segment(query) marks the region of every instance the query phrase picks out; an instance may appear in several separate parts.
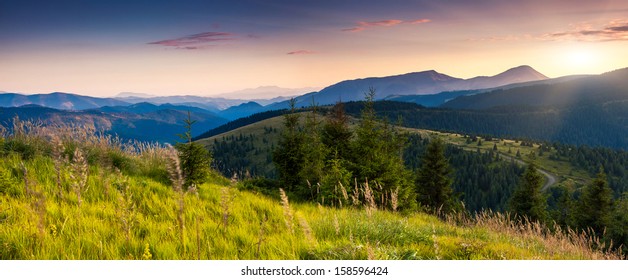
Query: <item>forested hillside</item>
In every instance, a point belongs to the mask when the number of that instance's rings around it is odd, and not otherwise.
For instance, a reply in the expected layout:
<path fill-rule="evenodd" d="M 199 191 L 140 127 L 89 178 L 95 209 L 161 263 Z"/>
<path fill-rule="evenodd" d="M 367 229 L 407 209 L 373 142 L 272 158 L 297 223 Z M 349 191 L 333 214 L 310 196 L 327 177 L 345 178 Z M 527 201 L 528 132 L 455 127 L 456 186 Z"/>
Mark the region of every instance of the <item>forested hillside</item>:
<path fill-rule="evenodd" d="M 548 222 L 554 220 L 565 226 L 586 229 L 585 225 L 578 218 L 582 195 L 596 182 L 601 167 L 608 166 L 603 172 L 605 183 L 610 195 L 609 200 L 613 206 L 605 210 L 606 215 L 622 215 L 620 210 L 625 201 L 621 196 L 625 191 L 625 152 L 610 149 L 580 147 L 540 142 L 505 140 L 488 136 L 447 136 L 445 140 L 451 143 L 466 142 L 463 148 L 448 144 L 441 148 L 442 158 L 433 160 L 440 169 L 440 173 L 423 176 L 429 148 L 438 135 L 408 134 L 376 117 L 389 106 L 394 107 L 395 103 L 380 102 L 348 103 L 348 106 L 362 105 L 358 118 L 352 122 L 342 113 L 343 103 L 326 110 L 326 118 L 313 112 L 293 113 L 255 124 L 212 138 L 204 143 L 213 147 L 216 165 L 227 177 L 236 174 L 237 178 L 262 177 L 266 180 L 255 179 L 251 184 L 261 191 L 283 185 L 299 198 L 309 201 L 314 200 L 321 204 L 337 205 L 351 202 L 343 199 L 343 190 L 350 194 L 352 186 L 362 178 L 376 186 L 373 191 L 374 203 L 381 207 L 406 211 L 415 207 L 443 211 L 459 211 L 463 207 L 472 213 L 486 209 L 500 212 L 513 211 L 511 203 L 517 189 L 523 184 L 524 170 L 523 162 L 546 165 L 557 181 L 543 197 L 543 219 Z M 424 193 L 420 186 L 426 184 L 425 179 L 442 177 L 441 187 L 451 188 L 440 194 Z M 618 222 L 612 235 L 614 240 L 624 240 L 625 234 Z M 392 205 L 389 195 L 396 195 L 396 206 Z M 433 195 L 438 195 L 440 204 L 430 204 L 434 199 Z M 401 109 L 418 108 L 406 103 Z M 540 178 L 538 189 L 543 184 L 541 175 L 534 175 Z"/>
<path fill-rule="evenodd" d="M 389 101 L 382 101 L 375 104 L 378 116 L 394 121 L 401 118 L 403 125 L 409 127 L 453 132 L 476 135 L 488 135 L 499 138 L 522 139 L 527 139 L 576 145 L 599 146 L 624 149 L 628 149 L 628 129 L 626 129 L 628 117 L 628 102 L 617 102 L 560 108 L 531 107 L 517 106 L 497 108 L 489 110 L 462 110 L 427 108 L 414 104 Z M 365 104 L 359 102 L 348 102 L 345 106 L 348 114 L 357 117 Z"/>

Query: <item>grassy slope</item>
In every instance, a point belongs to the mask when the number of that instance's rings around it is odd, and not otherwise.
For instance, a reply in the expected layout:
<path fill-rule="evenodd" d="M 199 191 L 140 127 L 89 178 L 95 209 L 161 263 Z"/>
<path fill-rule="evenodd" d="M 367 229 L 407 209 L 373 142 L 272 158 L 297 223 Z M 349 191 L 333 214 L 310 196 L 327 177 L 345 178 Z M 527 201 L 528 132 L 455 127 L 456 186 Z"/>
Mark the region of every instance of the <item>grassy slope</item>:
<path fill-rule="evenodd" d="M 262 163 L 267 161 L 266 155 L 272 151 L 272 145 L 277 146 L 281 130 L 284 126 L 283 122 L 284 120 L 283 116 L 275 117 L 258 122 L 224 133 L 205 139 L 197 140 L 201 144 L 211 151 L 215 139 L 219 141 L 226 137 L 236 137 L 240 135 L 247 135 L 251 134 L 257 136 L 251 144 L 265 152 L 257 154 L 253 151 L 247 153 L 246 158 L 250 159 L 253 162 L 257 162 Z M 274 168 L 271 162 L 265 166 L 261 172 L 265 174 L 271 173 Z M 266 132 L 267 128 L 277 129 L 277 132 L 274 131 Z M 263 139 L 267 139 L 266 143 Z"/>
<path fill-rule="evenodd" d="M 2 174 L 2 191 L 0 195 L 0 259 L 310 259 L 578 259 L 600 258 L 604 256 L 570 242 L 565 238 L 543 237 L 539 230 L 511 227 L 501 218 L 489 218 L 459 226 L 452 222 L 444 222 L 431 215 L 419 213 L 404 215 L 377 210 L 370 214 L 360 206 L 341 209 L 327 208 L 310 204 L 298 204 L 283 208 L 280 200 L 236 189 L 225 178 L 217 178 L 199 187 L 198 193 L 185 193 L 184 198 L 184 230 L 178 228 L 178 196 L 170 186 L 141 175 L 127 175 L 106 171 L 98 165 L 90 165 L 87 188 L 82 192 L 83 202 L 79 205 L 68 170 L 73 166 L 63 165 L 61 191 L 57 187 L 53 161 L 50 157 L 37 156 L 31 160 L 23 161 L 14 154 L 0 159 Z M 21 162 L 25 164 L 31 195 L 25 191 Z"/>

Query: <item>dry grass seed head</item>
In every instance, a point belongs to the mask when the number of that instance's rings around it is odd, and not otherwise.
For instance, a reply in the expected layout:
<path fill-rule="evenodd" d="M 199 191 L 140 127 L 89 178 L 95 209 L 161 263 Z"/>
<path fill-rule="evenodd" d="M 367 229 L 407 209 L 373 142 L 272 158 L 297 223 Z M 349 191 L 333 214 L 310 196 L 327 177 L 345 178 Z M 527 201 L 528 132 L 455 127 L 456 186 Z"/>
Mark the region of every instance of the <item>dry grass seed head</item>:
<path fill-rule="evenodd" d="M 280 194 L 281 202 L 284 213 L 284 218 L 288 229 L 292 232 L 293 232 L 293 216 L 292 211 L 289 204 L 288 198 L 285 192 L 281 187 L 279 190 Z"/>
<path fill-rule="evenodd" d="M 306 239 L 311 246 L 316 246 L 316 240 L 314 236 L 314 234 L 307 221 L 301 214 L 298 214 L 298 220 L 301 228 Z"/>

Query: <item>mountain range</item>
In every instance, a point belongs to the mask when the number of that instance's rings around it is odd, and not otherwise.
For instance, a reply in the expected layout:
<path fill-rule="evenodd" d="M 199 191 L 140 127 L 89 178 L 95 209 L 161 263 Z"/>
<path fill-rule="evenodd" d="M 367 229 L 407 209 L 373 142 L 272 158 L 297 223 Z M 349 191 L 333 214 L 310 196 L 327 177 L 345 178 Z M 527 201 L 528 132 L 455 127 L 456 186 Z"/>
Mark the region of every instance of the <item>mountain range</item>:
<path fill-rule="evenodd" d="M 468 96 L 480 94 L 498 90 L 509 90 L 509 89 L 525 87 L 535 85 L 548 85 L 565 82 L 577 79 L 592 76 L 590 75 L 571 75 L 557 78 L 540 80 L 527 82 L 510 84 L 494 88 L 488 88 L 469 90 L 448 91 L 435 94 L 421 95 L 392 95 L 385 98 L 385 100 L 405 102 L 415 103 L 427 107 L 438 107 L 446 102 L 462 96 Z"/>
<path fill-rule="evenodd" d="M 309 90 L 313 88 L 293 89 L 288 89 L 270 86 L 222 94 L 226 96 L 239 96 L 235 99 L 219 96 L 212 97 L 187 95 L 179 96 L 154 96 L 144 93 L 123 92 L 113 98 L 103 98 L 84 96 L 68 93 L 55 92 L 48 94 L 27 95 L 15 93 L 0 93 L 0 107 L 16 107 L 29 104 L 64 110 L 79 110 L 92 109 L 108 106 L 126 106 L 139 103 L 149 103 L 157 105 L 166 104 L 201 108 L 214 113 L 225 111 L 225 118 L 230 119 L 246 116 L 261 111 L 287 108 L 289 96 L 280 96 L 268 99 L 254 98 L 260 94 L 269 98 L 271 93 L 277 94 L 294 94 L 299 90 Z M 546 80 L 548 78 L 529 66 L 520 66 L 491 77 L 481 76 L 469 79 L 462 79 L 442 74 L 432 70 L 385 77 L 348 80 L 327 87 L 317 92 L 305 93 L 295 98 L 299 107 L 308 107 L 313 101 L 320 105 L 332 104 L 338 101 L 350 101 L 363 100 L 365 91 L 372 87 L 376 89 L 376 99 L 382 99 L 389 96 L 396 97 L 410 95 L 428 95 L 448 91 L 461 91 L 491 88 L 517 83 Z M 241 105 L 248 104 L 228 110 L 232 107 Z M 477 92 L 467 92 L 471 94 Z"/>
<path fill-rule="evenodd" d="M 112 98 L 102 98 L 57 92 L 46 94 L 38 94 L 28 95 L 13 93 L 4 93 L 0 94 L 0 107 L 17 107 L 29 104 L 58 109 L 69 110 L 81 110 L 97 108 L 105 106 L 121 106 L 130 105 L 131 103 Z"/>
<path fill-rule="evenodd" d="M 567 142 L 575 137 L 579 139 L 572 144 L 602 145 L 612 147 L 627 147 L 628 109 L 628 68 L 618 70 L 600 75 L 572 76 L 550 79 L 528 66 L 520 66 L 491 77 L 482 76 L 469 79 L 455 78 L 432 70 L 387 77 L 343 81 L 317 92 L 307 93 L 296 98 L 298 107 L 308 107 L 314 101 L 319 104 L 334 103 L 342 97 L 342 101 L 363 100 L 363 92 L 371 86 L 376 88 L 377 99 L 409 102 L 431 107 L 443 107 L 434 111 L 424 110 L 420 107 L 408 109 L 396 102 L 389 114 L 403 111 L 404 121 L 413 122 L 412 126 L 457 131 L 542 139 Z M 281 97 L 279 102 L 266 105 L 254 101 L 216 97 L 182 96 L 152 97 L 145 95 L 139 97 L 127 92 L 116 98 L 99 98 L 56 92 L 49 94 L 26 95 L 11 93 L 0 94 L 0 108 L 0 123 L 10 126 L 10 120 L 16 115 L 23 119 L 40 119 L 49 123 L 74 122 L 89 124 L 125 138 L 149 141 L 171 142 L 177 140 L 175 135 L 182 132 L 182 124 L 189 111 L 196 122 L 194 136 L 199 136 L 210 130 L 228 122 L 254 114 L 288 107 L 288 102 Z M 590 137 L 585 133 L 580 133 L 576 121 L 587 124 L 589 128 L 605 135 L 615 135 L 611 141 Z M 511 114 L 524 111 L 522 118 L 534 117 L 538 123 L 521 122 L 522 127 L 517 128 L 512 122 L 520 121 L 494 114 Z M 473 122 L 480 122 L 491 129 L 476 130 L 477 124 Z M 590 117 L 587 121 L 580 118 L 582 114 Z M 548 131 L 553 131 L 554 135 L 546 135 Z M 600 118 L 593 123 L 592 117 Z M 537 130 L 546 131 L 537 135 Z M 390 115 L 392 120 L 398 115 Z M 492 126 L 487 124 L 497 120 Z M 435 122 L 426 123 L 430 119 Z"/>
<path fill-rule="evenodd" d="M 314 102 L 320 105 L 334 104 L 339 101 L 356 101 L 364 99 L 364 93 L 371 87 L 376 90 L 375 100 L 383 99 L 389 96 L 418 95 L 426 95 L 449 91 L 455 91 L 493 88 L 510 84 L 544 80 L 549 78 L 529 66 L 519 66 L 493 76 L 480 76 L 468 79 L 457 78 L 431 70 L 392 76 L 367 78 L 343 81 L 327 87 L 319 91 L 306 94 L 296 98 L 297 107 L 308 107 Z M 288 107 L 288 102 L 282 102 L 271 105 L 271 109 L 282 109 Z"/>

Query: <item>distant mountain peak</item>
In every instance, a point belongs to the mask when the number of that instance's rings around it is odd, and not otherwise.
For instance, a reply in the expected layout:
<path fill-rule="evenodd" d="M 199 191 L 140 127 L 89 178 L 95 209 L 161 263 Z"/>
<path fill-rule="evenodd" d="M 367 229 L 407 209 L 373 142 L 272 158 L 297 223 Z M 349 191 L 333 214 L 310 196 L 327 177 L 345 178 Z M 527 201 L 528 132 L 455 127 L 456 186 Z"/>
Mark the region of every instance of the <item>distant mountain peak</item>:
<path fill-rule="evenodd" d="M 507 70 L 495 76 L 496 77 L 500 76 L 515 75 L 524 77 L 533 78 L 537 80 L 542 80 L 547 79 L 549 78 L 528 65 L 522 65 Z"/>
<path fill-rule="evenodd" d="M 430 70 L 428 71 L 427 71 L 430 75 L 431 78 L 436 81 L 447 81 L 454 80 L 458 79 L 445 74 L 440 73 L 434 70 Z"/>

